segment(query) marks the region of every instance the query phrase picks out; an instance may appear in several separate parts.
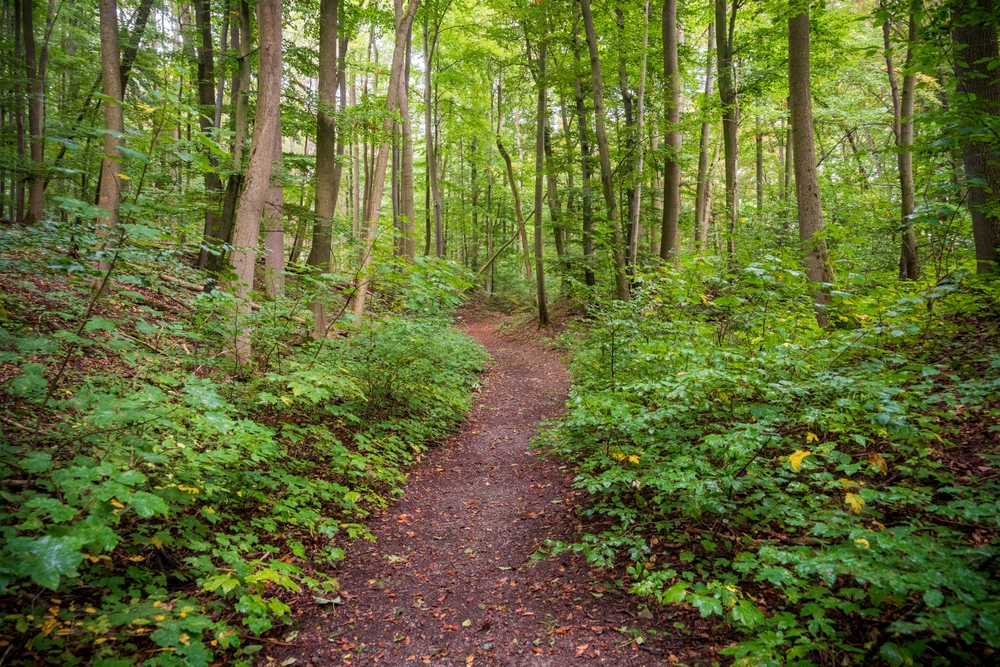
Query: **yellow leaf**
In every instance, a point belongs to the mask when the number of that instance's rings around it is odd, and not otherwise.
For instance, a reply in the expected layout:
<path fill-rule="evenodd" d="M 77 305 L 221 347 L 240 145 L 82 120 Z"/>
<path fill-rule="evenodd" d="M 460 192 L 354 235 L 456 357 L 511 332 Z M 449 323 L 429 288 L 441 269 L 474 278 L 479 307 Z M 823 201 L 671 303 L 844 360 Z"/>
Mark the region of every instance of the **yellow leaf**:
<path fill-rule="evenodd" d="M 131 556 L 126 559 L 130 561 L 133 562 L 137 562 L 145 560 L 144 557 L 136 555 L 137 556 Z"/>
<path fill-rule="evenodd" d="M 237 496 L 242 498 L 243 495 L 242 491 L 237 491 Z"/>
<path fill-rule="evenodd" d="M 120 179 L 125 180 L 131 180 L 131 177 L 123 173 L 119 173 L 117 174 L 116 174 Z"/>
<path fill-rule="evenodd" d="M 636 464 L 640 462 L 640 457 L 636 455 L 629 455 L 628 459 L 630 463 Z"/>
<path fill-rule="evenodd" d="M 126 506 L 125 505 L 115 499 L 110 500 L 110 504 L 117 508 L 123 508 Z"/>
<path fill-rule="evenodd" d="M 857 545 L 865 549 L 869 549 L 870 545 L 867 539 L 862 538 L 858 538 L 854 540 Z"/>
<path fill-rule="evenodd" d="M 837 480 L 840 483 L 844 490 L 849 490 L 855 487 L 860 487 L 859 483 L 854 481 L 847 478 L 841 478 Z"/>
<path fill-rule="evenodd" d="M 797 450 L 789 456 L 789 462 L 795 471 L 799 470 L 803 461 L 806 457 L 811 455 L 811 452 L 804 450 Z"/>
<path fill-rule="evenodd" d="M 185 633 L 180 636 L 179 640 L 183 645 L 188 646 L 190 645 L 190 636 Z"/>
<path fill-rule="evenodd" d="M 807 444 L 814 441 L 819 441 L 819 437 L 814 433 L 810 432 L 808 432 L 806 438 L 806 440 Z"/>
<path fill-rule="evenodd" d="M 217 513 L 215 511 L 212 507 L 206 507 L 205 510 L 206 513 L 211 514 Z"/>
<path fill-rule="evenodd" d="M 291 398 L 286 396 L 282 396 L 280 399 L 284 404 L 289 405 L 293 402 Z"/>
<path fill-rule="evenodd" d="M 878 521 L 872 519 L 872 523 L 875 528 L 875 530 L 881 531 L 885 529 L 885 525 Z"/>
<path fill-rule="evenodd" d="M 871 452 L 868 457 L 869 462 L 876 468 L 880 470 L 883 475 L 887 474 L 888 470 L 887 463 L 883 457 L 879 453 Z"/>
<path fill-rule="evenodd" d="M 845 504 L 849 505 L 855 514 L 859 514 L 866 503 L 860 495 L 852 493 L 847 493 L 845 496 Z"/>

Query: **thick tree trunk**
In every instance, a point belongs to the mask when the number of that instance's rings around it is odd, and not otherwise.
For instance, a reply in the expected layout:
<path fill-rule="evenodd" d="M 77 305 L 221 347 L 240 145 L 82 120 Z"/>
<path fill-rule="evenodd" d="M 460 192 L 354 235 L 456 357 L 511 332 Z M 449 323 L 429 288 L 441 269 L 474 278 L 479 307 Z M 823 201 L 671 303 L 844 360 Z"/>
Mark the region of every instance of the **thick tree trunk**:
<path fill-rule="evenodd" d="M 24 115 L 22 97 L 23 90 L 20 76 L 15 78 L 15 98 L 17 102 L 17 107 L 14 114 L 17 148 L 17 157 L 18 170 L 23 169 L 25 153 Z M 11 195 L 15 212 L 13 219 L 19 223 L 24 221 L 25 194 L 24 181 L 18 172 L 12 178 Z M 20 0 L 14 0 L 14 50 L 15 66 L 19 66 L 23 56 L 21 46 L 23 21 L 21 15 L 23 5 Z"/>
<path fill-rule="evenodd" d="M 731 12 L 727 17 L 727 0 L 715 0 L 716 19 L 718 74 L 718 85 L 723 111 L 723 128 L 726 192 L 726 206 L 728 222 L 727 241 L 727 251 L 731 259 L 735 253 L 735 233 L 739 212 L 738 181 L 738 129 L 739 113 L 733 57 L 733 38 L 738 3 L 734 1 Z"/>
<path fill-rule="evenodd" d="M 366 234 L 366 247 L 358 274 L 359 278 L 353 309 L 355 317 L 359 318 L 363 315 L 367 292 L 370 267 L 378 232 L 378 224 L 385 181 L 385 174 L 391 149 L 390 142 L 382 142 L 372 173 L 373 182 L 367 210 L 365 211 L 364 222 Z M 392 129 L 394 116 L 398 106 L 400 87 L 403 83 L 405 51 L 408 36 L 418 4 L 418 0 L 409 0 L 407 7 L 396 33 L 387 93 L 386 110 L 386 118 L 383 124 L 383 131 L 388 137 Z"/>
<path fill-rule="evenodd" d="M 545 286 L 543 259 L 543 232 L 542 228 L 543 190 L 545 149 L 548 120 L 546 104 L 546 71 L 547 43 L 544 38 L 539 45 L 537 61 L 538 87 L 536 126 L 534 207 L 534 250 L 539 327 L 546 327 L 549 322 Z"/>
<path fill-rule="evenodd" d="M 279 117 L 278 131 L 275 133 L 269 186 L 263 212 L 264 254 L 264 285 L 266 294 L 273 298 L 284 293 L 284 273 L 285 269 L 284 236 L 283 146 L 282 145 L 281 122 Z"/>
<path fill-rule="evenodd" d="M 713 87 L 714 73 L 712 52 L 716 50 L 715 29 L 715 24 L 711 23 L 708 28 L 708 41 L 706 71 L 704 89 L 704 106 L 702 110 L 703 119 L 700 138 L 699 161 L 696 191 L 694 233 L 694 244 L 697 252 L 703 253 L 704 249 L 702 240 L 707 222 L 704 215 L 707 192 L 707 180 L 709 165 L 709 146 L 711 135 L 711 123 L 709 117 L 709 112 Z"/>
<path fill-rule="evenodd" d="M 626 269 L 629 275 L 634 275 L 635 268 L 631 261 L 631 251 L 634 234 L 632 223 L 638 212 L 638 202 L 636 194 L 637 175 L 635 171 L 635 158 L 638 141 L 635 125 L 633 96 L 628 83 L 625 37 L 625 14 L 619 6 L 616 10 L 617 22 L 621 37 L 621 44 L 619 58 L 619 86 L 624 116 L 624 140 L 623 153 L 626 157 L 618 166 L 623 187 L 626 205 Z"/>
<path fill-rule="evenodd" d="M 249 293 L 253 286 L 255 262 L 262 216 L 270 187 L 274 147 L 280 136 L 279 106 L 281 93 L 282 67 L 282 0 L 258 0 L 257 7 L 259 45 L 258 93 L 244 190 L 235 219 L 231 260 L 234 277 L 230 286 L 237 300 L 237 307 L 234 313 L 232 351 L 239 365 L 249 363 L 251 354 L 249 332 L 242 320 L 250 311 Z"/>
<path fill-rule="evenodd" d="M 104 157 L 102 161 L 102 174 L 98 205 L 108 216 L 98 223 L 97 232 L 101 242 L 98 268 L 102 271 L 110 270 L 109 250 L 113 243 L 113 236 L 119 223 L 119 208 L 121 200 L 120 155 L 119 149 L 124 131 L 123 111 L 121 103 L 123 98 L 121 85 L 119 52 L 119 30 L 116 0 L 99 0 L 102 75 L 104 102 Z M 104 284 L 105 291 L 109 284 L 106 280 Z"/>
<path fill-rule="evenodd" d="M 588 118 L 583 91 L 580 55 L 580 38 L 574 34 L 574 52 L 576 68 L 574 83 L 575 100 L 581 157 L 582 197 L 582 245 L 584 264 L 584 276 L 586 286 L 592 287 L 596 285 L 596 280 L 594 272 L 593 207 L 593 199 L 591 183 L 591 150 L 589 141 Z"/>
<path fill-rule="evenodd" d="M 664 183 L 664 206 L 661 233 L 660 258 L 664 260 L 672 258 L 677 250 L 677 239 L 680 210 L 680 184 L 681 178 L 680 163 L 682 139 L 680 128 L 681 84 L 678 57 L 678 33 L 676 12 L 677 6 L 676 0 L 665 0 L 663 5 L 662 24 L 664 51 L 664 77 L 667 131 L 666 136 L 665 174 Z"/>
<path fill-rule="evenodd" d="M 592 78 L 592 91 L 595 115 L 595 131 L 600 161 L 603 193 L 608 212 L 608 217 L 612 227 L 612 252 L 615 268 L 615 293 L 618 300 L 629 300 L 630 296 L 626 271 L 621 224 L 614 189 L 612 168 L 605 125 L 605 116 L 603 98 L 603 87 L 600 68 L 600 58 L 595 30 L 589 0 L 580 0 L 590 59 Z"/>
<path fill-rule="evenodd" d="M 800 241 L 807 277 L 814 283 L 829 283 L 833 280 L 825 238 L 815 239 L 815 235 L 823 230 L 823 221 L 814 143 L 810 74 L 809 31 L 809 15 L 807 11 L 789 18 L 788 29 L 789 57 L 789 95 L 792 125 L 794 126 L 796 187 Z M 826 326 L 828 319 L 823 307 L 829 300 L 820 286 L 813 290 L 813 298 L 817 305 L 816 315 L 819 326 Z"/>
<path fill-rule="evenodd" d="M 338 0 L 321 0 L 320 6 L 318 67 L 315 192 L 315 221 L 312 233 L 312 242 L 306 264 L 317 268 L 323 274 L 329 270 L 332 242 L 332 223 L 335 213 L 336 199 L 334 189 L 335 166 L 337 161 L 337 147 L 335 122 L 336 100 L 338 85 Z M 317 323 L 321 328 L 317 331 L 326 331 L 324 323 Z"/>

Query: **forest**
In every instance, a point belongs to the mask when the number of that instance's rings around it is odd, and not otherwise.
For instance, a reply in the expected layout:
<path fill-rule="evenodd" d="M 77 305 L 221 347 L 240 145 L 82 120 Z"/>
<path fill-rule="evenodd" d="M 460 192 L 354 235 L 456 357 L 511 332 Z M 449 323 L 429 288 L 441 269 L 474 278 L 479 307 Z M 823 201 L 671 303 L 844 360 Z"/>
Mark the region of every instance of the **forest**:
<path fill-rule="evenodd" d="M 0 0 L 0 665 L 39 665 L 546 664 L 806 666 L 996 665 L 1000 634 L 1000 3 L 989 0 Z M 458 506 L 510 507 L 487 522 L 476 509 L 453 536 L 427 515 L 451 509 L 433 493 Z M 450 549 L 468 574 L 463 584 L 428 554 Z M 493 462 L 483 487 L 465 481 L 478 456 Z M 562 602 L 530 611 L 528 591 L 551 590 Z M 517 544 L 490 547 L 485 540 L 517 525 Z M 478 587 L 525 590 L 515 603 Z"/>

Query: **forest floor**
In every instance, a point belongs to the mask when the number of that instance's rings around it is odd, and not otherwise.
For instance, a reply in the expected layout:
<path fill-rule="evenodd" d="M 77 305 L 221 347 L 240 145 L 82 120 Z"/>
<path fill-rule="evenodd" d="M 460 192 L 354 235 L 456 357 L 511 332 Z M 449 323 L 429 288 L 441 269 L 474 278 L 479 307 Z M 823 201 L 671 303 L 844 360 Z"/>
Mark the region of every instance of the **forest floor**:
<path fill-rule="evenodd" d="M 567 397 L 568 375 L 559 353 L 541 337 L 520 329 L 500 333 L 501 315 L 469 311 L 460 326 L 482 344 L 494 358 L 469 417 L 460 430 L 411 469 L 402 499 L 369 522 L 375 542 L 355 540 L 335 575 L 341 586 L 338 602 L 302 595 L 295 608 L 300 631 L 268 647 L 258 664 L 311 664 L 483 666 L 604 664 L 638 666 L 687 664 L 708 666 L 728 639 L 726 630 L 713 631 L 714 624 L 683 612 L 669 616 L 637 611 L 635 598 L 626 598 L 614 583 L 613 572 L 592 569 L 581 556 L 566 553 L 555 559 L 535 560 L 530 557 L 549 539 L 575 541 L 582 530 L 576 511 L 585 494 L 572 488 L 572 471 L 555 459 L 541 457 L 529 445 L 540 423 L 558 416 Z M 687 621 L 688 636 L 675 636 L 674 621 Z"/>

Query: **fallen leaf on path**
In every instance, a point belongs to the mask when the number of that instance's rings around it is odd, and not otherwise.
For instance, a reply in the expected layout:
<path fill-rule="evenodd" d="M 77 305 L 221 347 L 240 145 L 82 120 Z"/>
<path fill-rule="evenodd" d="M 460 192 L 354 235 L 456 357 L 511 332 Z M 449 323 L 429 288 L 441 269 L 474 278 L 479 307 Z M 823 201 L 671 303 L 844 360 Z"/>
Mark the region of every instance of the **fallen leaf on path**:
<path fill-rule="evenodd" d="M 576 657 L 581 657 L 589 647 L 589 644 L 584 644 L 576 647 L 576 654 L 575 652 Z"/>

